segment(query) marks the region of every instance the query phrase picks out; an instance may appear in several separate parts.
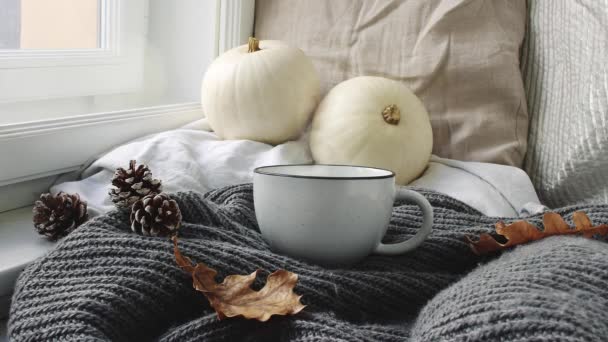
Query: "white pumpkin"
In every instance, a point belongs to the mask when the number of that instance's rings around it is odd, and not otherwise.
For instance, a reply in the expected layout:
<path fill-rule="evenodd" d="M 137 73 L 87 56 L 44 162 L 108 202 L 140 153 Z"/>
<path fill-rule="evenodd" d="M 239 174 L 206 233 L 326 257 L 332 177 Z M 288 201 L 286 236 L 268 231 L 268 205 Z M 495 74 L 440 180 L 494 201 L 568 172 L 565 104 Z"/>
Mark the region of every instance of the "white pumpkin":
<path fill-rule="evenodd" d="M 325 97 L 317 109 L 313 120 L 310 138 L 310 146 L 315 162 L 323 164 L 338 164 L 368 166 L 392 170 L 396 175 L 396 184 L 405 185 L 420 176 L 427 166 L 432 152 L 433 137 L 429 116 L 422 102 L 404 85 L 396 81 L 380 77 L 358 77 L 343 82 L 334 87 Z"/>
<path fill-rule="evenodd" d="M 273 144 L 278 144 L 296 138 L 305 128 L 320 99 L 320 83 L 318 74 L 311 61 L 300 49 L 289 46 L 279 41 L 260 41 L 251 37 L 249 44 L 237 47 L 224 53 L 215 60 L 207 70 L 202 83 L 202 107 L 211 128 L 223 139 L 248 139 Z"/>

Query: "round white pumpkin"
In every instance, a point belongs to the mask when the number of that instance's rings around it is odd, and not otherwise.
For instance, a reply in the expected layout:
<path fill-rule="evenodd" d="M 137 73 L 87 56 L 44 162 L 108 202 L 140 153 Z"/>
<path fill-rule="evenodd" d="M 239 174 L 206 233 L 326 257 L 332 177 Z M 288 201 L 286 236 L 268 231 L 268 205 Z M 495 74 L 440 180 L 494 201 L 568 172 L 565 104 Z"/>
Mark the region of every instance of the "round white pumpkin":
<path fill-rule="evenodd" d="M 311 61 L 300 49 L 289 46 L 279 41 L 259 41 L 251 37 L 249 44 L 237 47 L 224 53 L 215 60 L 207 70 L 202 83 L 202 107 L 211 128 L 223 139 L 245 139 L 274 144 L 278 144 L 296 138 L 305 128 L 320 99 L 320 83 L 318 74 Z"/>
<path fill-rule="evenodd" d="M 325 97 L 317 109 L 313 120 L 310 138 L 310 146 L 315 162 L 323 164 L 338 164 L 376 167 L 391 170 L 396 174 L 396 184 L 405 185 L 420 176 L 427 166 L 432 152 L 433 137 L 429 116 L 422 102 L 404 85 L 396 81 L 380 77 L 365 77 L 354 78 L 343 82 L 334 87 Z"/>

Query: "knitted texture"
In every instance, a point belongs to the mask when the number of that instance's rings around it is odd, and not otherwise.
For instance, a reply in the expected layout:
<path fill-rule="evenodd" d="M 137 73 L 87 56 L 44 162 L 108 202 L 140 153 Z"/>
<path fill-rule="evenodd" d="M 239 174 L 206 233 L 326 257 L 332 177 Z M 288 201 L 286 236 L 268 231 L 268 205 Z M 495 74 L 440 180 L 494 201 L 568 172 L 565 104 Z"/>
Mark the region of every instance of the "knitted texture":
<path fill-rule="evenodd" d="M 528 2 L 528 18 L 526 38 L 522 47 L 521 64 L 530 116 L 530 124 L 525 169 L 530 176 L 542 202 L 552 208 L 584 202 L 608 203 L 608 94 L 607 90 L 608 70 L 608 2 L 593 0 L 569 0 L 565 1 L 533 0 Z"/>
<path fill-rule="evenodd" d="M 264 271 L 254 286 L 260 287 L 268 273 L 281 268 L 297 273 L 300 279 L 295 290 L 308 307 L 296 316 L 276 317 L 265 323 L 238 318 L 218 321 L 203 295 L 193 290 L 191 278 L 176 266 L 171 243 L 167 238 L 145 237 L 131 233 L 127 212 L 117 211 L 95 218 L 77 229 L 61 242 L 55 250 L 26 268 L 17 282 L 10 313 L 8 330 L 12 341 L 212 341 L 216 340 L 291 341 L 403 341 L 412 336 L 447 336 L 434 341 L 450 341 L 449 335 L 440 335 L 446 323 L 441 320 L 453 311 L 474 321 L 475 312 L 451 306 L 451 295 L 440 294 L 444 306 L 440 308 L 434 299 L 412 329 L 418 311 L 441 291 L 473 269 L 482 259 L 474 255 L 463 241 L 465 235 L 492 231 L 496 218 L 485 217 L 473 209 L 453 199 L 433 192 L 421 191 L 434 207 L 434 231 L 416 251 L 397 257 L 371 256 L 353 267 L 329 269 L 273 253 L 261 237 L 256 224 L 251 185 L 242 185 L 212 191 L 203 196 L 195 193 L 178 193 L 173 196 L 181 208 L 184 221 L 180 230 L 180 248 L 182 253 L 219 271 L 219 279 L 229 274 L 247 274 L 258 268 Z M 550 260 L 550 249 L 540 248 L 538 252 L 548 256 L 534 260 L 512 258 L 526 273 L 503 269 L 502 286 L 533 284 L 533 277 L 541 272 L 553 272 L 544 264 L 550 262 L 573 268 L 591 254 L 580 248 L 564 251 L 575 264 L 564 259 Z M 397 202 L 385 242 L 405 240 L 415 234 L 422 221 L 422 215 L 416 206 Z M 466 278 L 474 287 L 458 288 L 463 296 L 475 297 L 475 290 L 484 288 L 489 276 L 481 271 L 476 271 Z M 516 341 L 518 334 L 509 330 L 509 323 L 528 319 L 528 311 L 522 309 L 519 316 L 504 315 L 501 341 Z M 590 206 L 583 208 L 595 223 L 608 222 L 608 206 Z M 584 286 L 574 280 L 569 283 L 582 292 L 598 291 L 595 295 L 606 299 L 606 289 Z M 511 298 L 497 296 L 484 299 L 477 304 L 498 307 Z M 556 324 L 554 319 L 546 322 L 536 319 L 534 329 L 549 329 Z M 581 268 L 582 272 L 600 277 L 601 269 Z M 571 213 L 579 207 L 559 210 L 571 223 Z M 567 312 L 556 311 L 552 317 L 567 320 Z M 601 323 L 597 323 L 599 336 L 608 337 Z M 581 302 L 578 308 L 591 316 L 595 310 L 584 311 L 587 303 Z M 529 246 L 531 255 L 537 246 L 545 246 L 539 242 Z M 608 310 L 605 302 L 597 301 L 596 305 Z M 543 304 L 531 299 L 530 308 Z M 503 258 L 489 263 L 487 269 L 494 263 L 504 263 Z M 563 241 L 579 241 L 571 238 Z"/>
<path fill-rule="evenodd" d="M 608 340 L 608 322 L 605 318 L 608 306 L 608 269 L 605 264 L 608 259 L 608 249 L 604 243 L 579 238 L 561 237 L 549 239 L 521 247 L 476 270 L 435 297 L 420 314 L 417 327 L 413 330 L 415 341 L 465 341 L 470 342 L 501 341 L 567 341 L 604 342 Z"/>

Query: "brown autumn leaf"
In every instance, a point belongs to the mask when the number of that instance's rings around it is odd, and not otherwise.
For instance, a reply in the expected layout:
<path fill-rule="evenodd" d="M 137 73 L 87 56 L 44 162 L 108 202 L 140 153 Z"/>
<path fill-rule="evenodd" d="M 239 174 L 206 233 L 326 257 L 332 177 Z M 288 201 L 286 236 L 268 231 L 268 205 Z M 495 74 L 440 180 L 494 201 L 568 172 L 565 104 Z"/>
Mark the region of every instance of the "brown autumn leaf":
<path fill-rule="evenodd" d="M 179 250 L 177 236 L 172 237 L 174 245 L 174 252 L 177 264 L 185 271 L 192 275 L 194 288 L 204 294 L 220 319 L 228 317 L 242 316 L 248 319 L 255 319 L 261 321 L 266 321 L 273 315 L 294 315 L 306 307 L 300 302 L 301 296 L 296 295 L 293 291 L 298 279 L 297 274 L 284 270 L 278 270 L 269 275 L 265 286 L 259 291 L 253 290 L 250 286 L 255 280 L 259 270 L 247 275 L 228 275 L 221 284 L 214 280 L 218 272 L 202 263 L 194 265 L 190 258 L 182 255 Z"/>
<path fill-rule="evenodd" d="M 544 231 L 526 221 L 518 221 L 506 226 L 503 222 L 496 223 L 496 233 L 506 239 L 506 243 L 500 243 L 493 237 L 490 234 L 484 233 L 480 235 L 478 241 L 473 241 L 468 235 L 466 239 L 473 252 L 479 255 L 501 250 L 514 246 L 542 239 L 546 237 L 557 235 L 581 235 L 585 237 L 591 237 L 595 235 L 608 235 L 608 225 L 604 224 L 596 226 L 593 226 L 587 215 L 583 212 L 575 212 L 573 215 L 574 228 L 570 228 L 560 215 L 556 213 L 548 212 L 543 215 L 543 223 Z"/>

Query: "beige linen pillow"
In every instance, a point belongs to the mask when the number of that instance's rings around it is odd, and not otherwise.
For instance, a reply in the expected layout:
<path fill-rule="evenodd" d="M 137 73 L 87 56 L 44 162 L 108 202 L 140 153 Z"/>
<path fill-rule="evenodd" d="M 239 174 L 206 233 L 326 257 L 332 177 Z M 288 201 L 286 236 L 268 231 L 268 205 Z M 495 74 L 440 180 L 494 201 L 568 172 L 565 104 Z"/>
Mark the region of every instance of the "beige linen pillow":
<path fill-rule="evenodd" d="M 526 7 L 525 0 L 412 0 L 406 1 L 376 0 L 256 0 L 255 35 L 261 39 L 278 39 L 299 47 L 312 59 L 321 76 L 323 94 L 338 83 L 349 78 L 363 75 L 382 76 L 404 82 L 421 98 L 431 115 L 434 137 L 434 153 L 443 157 L 464 160 L 491 162 L 521 166 L 525 154 L 528 122 L 526 103 L 519 66 L 519 51 L 525 32 Z"/>

